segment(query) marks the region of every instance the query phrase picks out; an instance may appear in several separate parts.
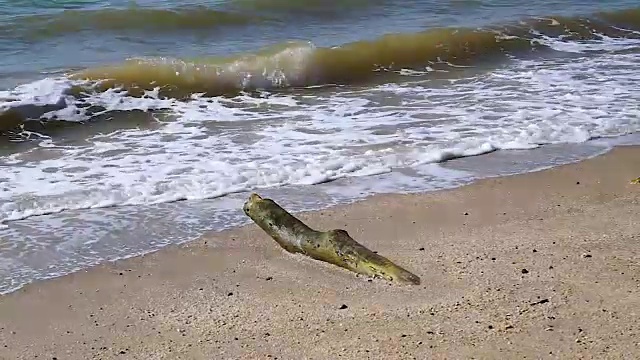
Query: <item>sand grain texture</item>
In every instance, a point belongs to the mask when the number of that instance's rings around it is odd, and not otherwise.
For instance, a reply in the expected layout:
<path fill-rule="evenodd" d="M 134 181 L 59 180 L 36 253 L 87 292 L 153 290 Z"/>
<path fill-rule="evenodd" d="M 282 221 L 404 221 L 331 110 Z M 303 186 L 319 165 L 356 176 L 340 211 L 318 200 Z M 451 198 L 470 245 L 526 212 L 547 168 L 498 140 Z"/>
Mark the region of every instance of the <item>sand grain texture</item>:
<path fill-rule="evenodd" d="M 578 358 L 621 359 L 640 358 L 640 187 L 629 182 L 640 173 L 640 147 L 623 147 L 591 160 L 530 174 L 484 180 L 458 189 L 415 195 L 380 195 L 355 204 L 295 216 L 317 229 L 343 228 L 364 245 L 405 265 L 422 278 L 421 286 L 403 287 L 359 277 L 348 271 L 285 252 L 255 225 L 212 234 L 185 247 L 169 248 L 147 256 L 116 262 L 53 280 L 35 283 L 0 299 L 0 359 L 327 359 L 350 358 L 392 359 L 457 358 Z"/>

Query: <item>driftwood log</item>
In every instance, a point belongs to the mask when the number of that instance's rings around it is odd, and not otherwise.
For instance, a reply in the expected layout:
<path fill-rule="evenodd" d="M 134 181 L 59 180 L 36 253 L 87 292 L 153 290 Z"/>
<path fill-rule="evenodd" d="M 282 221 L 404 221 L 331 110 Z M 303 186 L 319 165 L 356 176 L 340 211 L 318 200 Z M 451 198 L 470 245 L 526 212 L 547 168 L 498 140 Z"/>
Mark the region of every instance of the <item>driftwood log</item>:
<path fill-rule="evenodd" d="M 315 259 L 333 264 L 360 274 L 404 284 L 420 285 L 420 278 L 385 258 L 373 252 L 357 242 L 344 230 L 337 229 L 324 232 L 314 230 L 286 211 L 271 199 L 264 199 L 255 193 L 250 195 L 243 207 L 244 213 L 248 216 L 283 248 L 290 253 L 300 253 Z"/>

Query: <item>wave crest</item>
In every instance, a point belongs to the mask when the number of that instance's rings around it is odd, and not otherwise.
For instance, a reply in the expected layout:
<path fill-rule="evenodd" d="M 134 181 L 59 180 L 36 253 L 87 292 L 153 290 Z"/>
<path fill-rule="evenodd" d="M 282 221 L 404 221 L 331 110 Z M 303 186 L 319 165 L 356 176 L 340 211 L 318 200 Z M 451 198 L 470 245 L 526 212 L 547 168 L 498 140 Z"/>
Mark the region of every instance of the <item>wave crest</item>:
<path fill-rule="evenodd" d="M 406 70 L 429 71 L 439 64 L 458 65 L 471 65 L 484 61 L 504 58 L 505 54 L 525 53 L 541 49 L 559 49 L 552 44 L 577 43 L 590 40 L 601 40 L 605 37 L 623 39 L 640 39 L 640 33 L 618 27 L 624 22 L 628 29 L 640 24 L 640 10 L 631 10 L 625 12 L 601 14 L 593 18 L 577 18 L 555 17 L 529 19 L 520 23 L 484 29 L 438 28 L 416 33 L 390 34 L 371 41 L 361 41 L 330 48 L 316 48 L 312 43 L 288 42 L 250 54 L 243 54 L 233 57 L 187 60 L 168 58 L 134 58 L 121 64 L 88 69 L 72 74 L 72 78 L 99 82 L 98 89 L 121 87 L 135 94 L 142 94 L 144 90 L 159 88 L 164 95 L 178 97 L 201 93 L 212 96 L 262 89 L 276 89 L 335 84 L 350 84 L 361 83 L 384 74 L 396 74 Z"/>

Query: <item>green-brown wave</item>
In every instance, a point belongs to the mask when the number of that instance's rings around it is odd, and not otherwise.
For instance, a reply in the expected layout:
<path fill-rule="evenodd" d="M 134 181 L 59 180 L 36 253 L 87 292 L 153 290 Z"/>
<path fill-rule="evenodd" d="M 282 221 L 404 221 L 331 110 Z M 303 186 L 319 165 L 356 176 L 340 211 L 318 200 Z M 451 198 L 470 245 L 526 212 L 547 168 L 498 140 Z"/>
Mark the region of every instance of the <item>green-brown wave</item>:
<path fill-rule="evenodd" d="M 285 43 L 253 53 L 230 57 L 189 60 L 168 58 L 151 58 L 131 59 L 121 64 L 89 69 L 72 74 L 73 78 L 100 81 L 100 88 L 122 87 L 132 91 L 159 88 L 168 96 L 187 96 L 193 93 L 204 93 L 208 95 L 222 95 L 244 90 L 285 88 L 332 84 L 351 84 L 366 81 L 381 74 L 405 69 L 424 70 L 435 63 L 448 63 L 458 65 L 472 65 L 477 62 L 503 57 L 507 54 L 524 52 L 546 47 L 539 39 L 548 38 L 564 41 L 577 41 L 601 39 L 603 35 L 616 38 L 640 36 L 636 33 L 619 28 L 623 26 L 628 29 L 640 27 L 640 11 L 634 9 L 626 12 L 600 14 L 592 18 L 549 17 L 532 19 L 514 24 L 483 29 L 445 28 L 431 29 L 417 33 L 390 34 L 371 41 L 361 41 L 330 48 L 317 48 L 308 43 Z"/>
<path fill-rule="evenodd" d="M 317 16 L 330 15 L 335 15 L 350 11 L 359 11 L 370 7 L 390 3 L 394 0 L 292 0 L 232 0 L 233 7 L 240 10 L 255 11 L 267 13 L 282 14 L 313 15 Z"/>
<path fill-rule="evenodd" d="M 167 9 L 143 7 L 135 5 L 124 8 L 105 8 L 91 9 L 69 8 L 38 15 L 28 14 L 16 16 L 0 25 L 0 35 L 33 39 L 38 39 L 62 36 L 80 31 L 94 30 L 99 31 L 125 31 L 148 30 L 166 32 L 186 30 L 207 30 L 227 26 L 244 26 L 257 24 L 294 21 L 299 14 L 315 18 L 332 18 L 338 15 L 348 16 L 349 11 L 359 11 L 367 7 L 382 3 L 388 0 L 309 0 L 305 1 L 291 0 L 234 0 L 221 7 L 213 8 L 206 6 L 183 6 Z"/>
<path fill-rule="evenodd" d="M 148 30 L 165 32 L 185 30 L 212 29 L 227 26 L 243 26 L 269 20 L 267 18 L 243 13 L 222 11 L 200 6 L 201 7 L 188 7 L 173 9 L 159 9 L 136 7 L 121 9 L 115 8 L 87 10 L 72 9 L 50 14 L 20 16 L 15 18 L 10 22 L 0 25 L 0 33 L 31 38 L 45 38 L 88 30 L 109 31 L 125 31 Z"/>

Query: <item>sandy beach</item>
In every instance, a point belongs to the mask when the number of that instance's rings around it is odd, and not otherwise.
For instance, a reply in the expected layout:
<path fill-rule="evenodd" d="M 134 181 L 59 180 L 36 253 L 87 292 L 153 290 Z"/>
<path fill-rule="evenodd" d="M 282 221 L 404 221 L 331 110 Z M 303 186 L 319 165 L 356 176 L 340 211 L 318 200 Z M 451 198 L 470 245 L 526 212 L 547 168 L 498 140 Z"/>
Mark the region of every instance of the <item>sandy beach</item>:
<path fill-rule="evenodd" d="M 344 228 L 358 241 L 422 277 L 421 286 L 397 286 L 378 280 L 369 281 L 340 268 L 286 253 L 255 225 L 208 235 L 186 246 L 168 248 L 150 255 L 124 260 L 48 281 L 38 282 L 0 298 L 0 359 L 415 359 L 594 358 L 601 359 L 628 359 L 640 357 L 640 186 L 629 182 L 640 175 L 640 147 L 622 147 L 587 161 L 529 174 L 483 180 L 462 188 L 416 195 L 380 195 L 346 206 L 296 215 L 316 229 Z"/>

